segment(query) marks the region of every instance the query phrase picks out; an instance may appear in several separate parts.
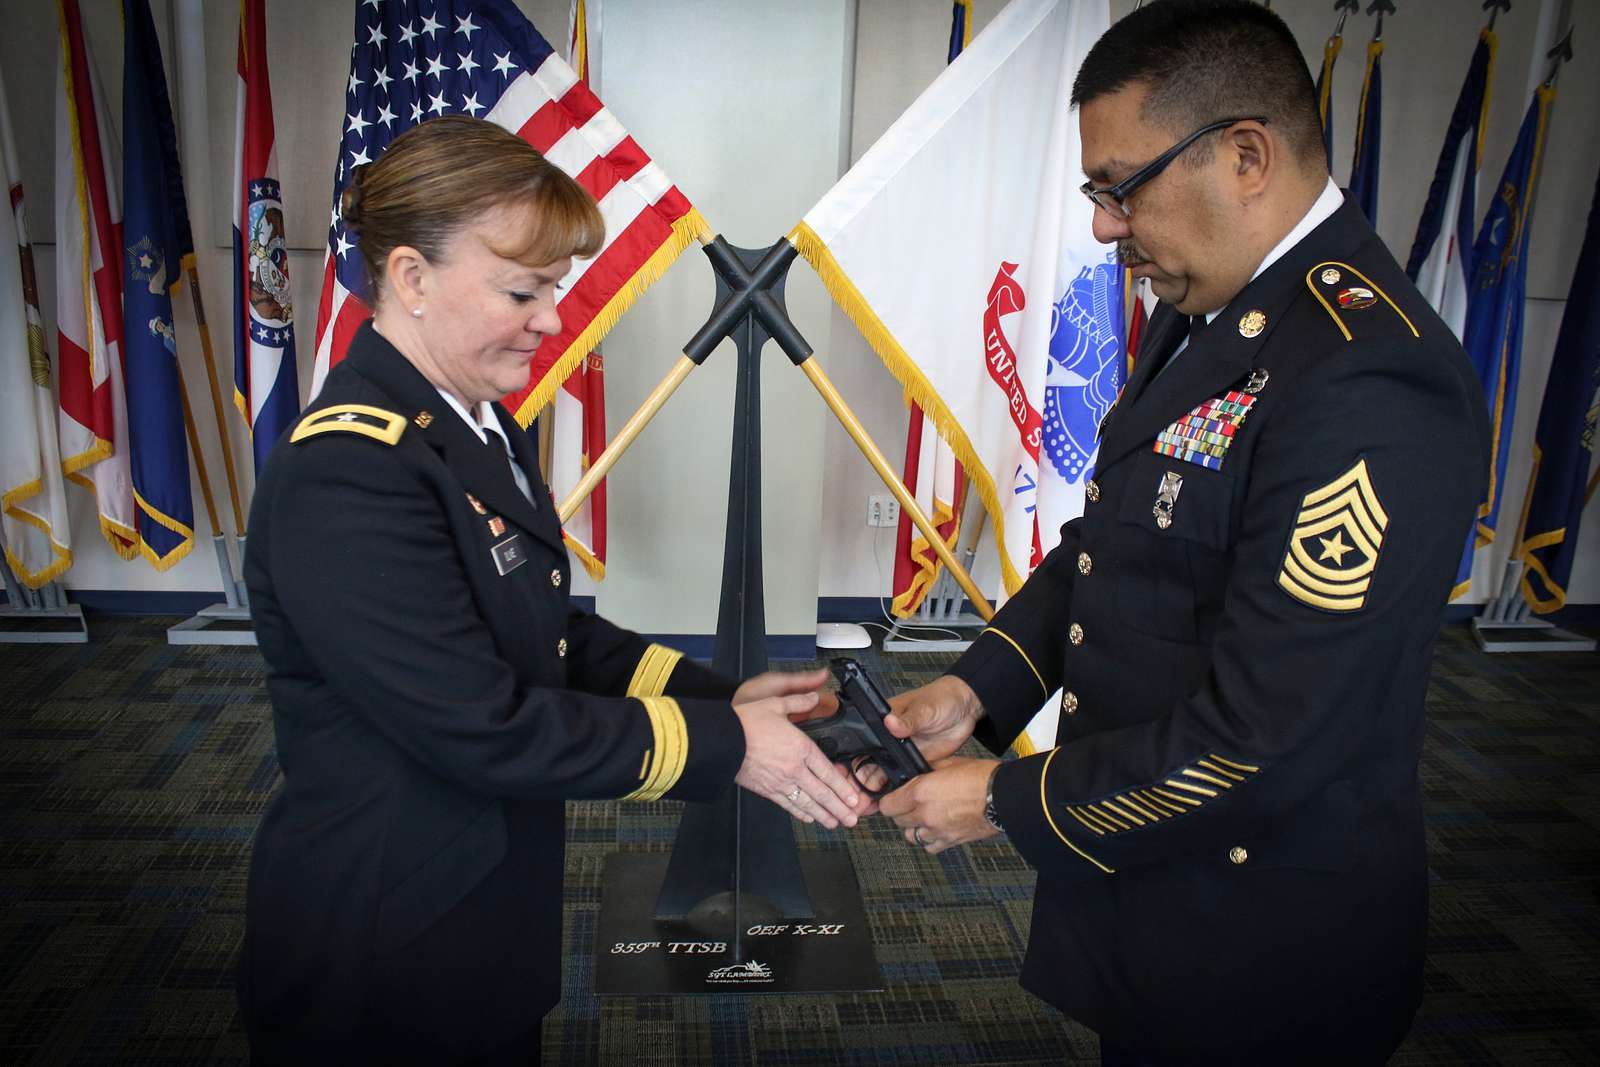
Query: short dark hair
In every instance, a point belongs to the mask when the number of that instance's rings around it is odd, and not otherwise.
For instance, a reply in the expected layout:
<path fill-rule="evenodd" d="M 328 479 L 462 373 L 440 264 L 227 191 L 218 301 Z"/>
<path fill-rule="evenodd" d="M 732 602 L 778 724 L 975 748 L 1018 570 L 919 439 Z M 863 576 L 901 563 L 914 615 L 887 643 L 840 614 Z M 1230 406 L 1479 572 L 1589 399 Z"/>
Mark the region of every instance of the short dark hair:
<path fill-rule="evenodd" d="M 1304 168 L 1328 166 L 1315 88 L 1297 41 L 1279 16 L 1256 0 L 1153 0 L 1115 23 L 1089 50 L 1074 81 L 1070 102 L 1075 107 L 1140 83 L 1149 89 L 1140 116 L 1180 136 L 1215 120 L 1237 116 L 1265 116 Z M 1204 138 L 1186 157 L 1196 166 L 1211 159 L 1214 142 Z"/>

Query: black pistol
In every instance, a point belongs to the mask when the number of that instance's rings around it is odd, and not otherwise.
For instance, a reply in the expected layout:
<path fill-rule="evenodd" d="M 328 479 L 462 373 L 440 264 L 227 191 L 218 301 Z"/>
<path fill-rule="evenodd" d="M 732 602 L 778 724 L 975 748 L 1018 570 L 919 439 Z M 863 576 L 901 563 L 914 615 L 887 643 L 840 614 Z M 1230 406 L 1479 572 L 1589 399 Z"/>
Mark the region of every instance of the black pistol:
<path fill-rule="evenodd" d="M 898 788 L 919 774 L 932 770 L 911 739 L 895 737 L 883 721 L 890 711 L 887 701 L 857 661 L 849 658 L 836 658 L 830 665 L 839 683 L 838 697 L 841 710 L 828 718 L 811 720 L 798 724 L 830 760 L 846 765 L 858 787 L 874 798 Z M 887 778 L 883 788 L 875 791 L 862 783 L 859 774 L 863 767 L 876 766 Z"/>

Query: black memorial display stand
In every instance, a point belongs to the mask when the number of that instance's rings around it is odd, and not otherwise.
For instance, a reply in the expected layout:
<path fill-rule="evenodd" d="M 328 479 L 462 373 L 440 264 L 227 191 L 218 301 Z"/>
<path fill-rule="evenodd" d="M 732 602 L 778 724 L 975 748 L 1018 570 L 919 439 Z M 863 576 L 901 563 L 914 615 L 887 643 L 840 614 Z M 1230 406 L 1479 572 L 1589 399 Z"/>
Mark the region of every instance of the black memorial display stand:
<path fill-rule="evenodd" d="M 853 868 L 844 852 L 799 855 L 790 815 L 770 802 L 734 787 L 717 804 L 686 804 L 671 856 L 623 853 L 608 857 L 596 946 L 596 993 L 603 994 L 860 991 L 882 988 Z M 761 543 L 760 422 L 760 354 L 771 339 L 799 366 L 812 352 L 786 313 L 782 288 L 796 249 L 786 240 L 760 250 L 737 249 L 719 237 L 704 247 L 716 275 L 715 311 L 683 350 L 698 365 L 727 337 L 735 342 L 738 362 L 723 575 L 713 667 L 727 676 L 746 679 L 767 669 Z"/>

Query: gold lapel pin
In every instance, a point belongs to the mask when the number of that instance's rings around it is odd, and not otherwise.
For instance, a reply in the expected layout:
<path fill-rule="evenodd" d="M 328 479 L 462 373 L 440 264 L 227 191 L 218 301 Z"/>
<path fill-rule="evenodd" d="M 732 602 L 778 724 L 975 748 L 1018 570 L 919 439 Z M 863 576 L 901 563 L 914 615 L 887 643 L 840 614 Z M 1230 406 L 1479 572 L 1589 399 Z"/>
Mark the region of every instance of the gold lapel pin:
<path fill-rule="evenodd" d="M 414 419 L 414 423 L 421 429 L 427 429 L 432 423 L 434 416 L 429 412 L 425 410 L 419 412 Z"/>
<path fill-rule="evenodd" d="M 1252 309 L 1244 314 L 1239 321 L 1239 333 L 1246 338 L 1254 338 L 1262 333 L 1267 323 L 1267 315 L 1259 309 Z"/>

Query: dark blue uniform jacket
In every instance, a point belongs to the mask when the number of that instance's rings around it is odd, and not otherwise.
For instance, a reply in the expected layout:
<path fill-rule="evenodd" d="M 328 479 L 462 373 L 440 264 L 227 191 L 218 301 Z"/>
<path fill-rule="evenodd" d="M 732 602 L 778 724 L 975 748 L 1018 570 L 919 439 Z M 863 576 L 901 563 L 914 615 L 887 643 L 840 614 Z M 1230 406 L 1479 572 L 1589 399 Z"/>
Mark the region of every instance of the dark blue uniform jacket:
<path fill-rule="evenodd" d="M 1159 376 L 1152 373 L 1190 328 L 1170 307 L 1157 310 L 1130 381 L 1106 422 L 1083 516 L 1065 525 L 1060 543 L 953 670 L 977 691 L 988 713 L 979 735 L 998 748 L 1012 742 L 1048 695 L 1063 688 L 1057 747 L 1003 765 L 994 783 L 998 814 L 1019 851 L 1040 872 L 1023 984 L 1118 1045 L 1177 1062 L 1373 1063 L 1400 1042 L 1420 1001 L 1426 915 L 1425 853 L 1418 771 L 1430 654 L 1486 475 L 1487 407 L 1464 353 L 1349 201 L 1243 290 Z"/>
<path fill-rule="evenodd" d="M 239 990 L 255 1063 L 451 1062 L 502 1046 L 533 1027 L 560 996 L 564 798 L 711 799 L 730 784 L 743 758 L 742 731 L 727 701 L 734 684 L 569 604 L 569 559 L 528 438 L 496 407 L 533 488 L 532 503 L 519 491 L 497 437 L 484 444 L 409 362 L 368 324 L 298 425 L 273 451 L 253 499 L 245 571 L 271 698 L 283 782 L 261 824 L 251 865 Z"/>

